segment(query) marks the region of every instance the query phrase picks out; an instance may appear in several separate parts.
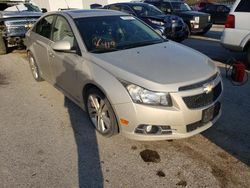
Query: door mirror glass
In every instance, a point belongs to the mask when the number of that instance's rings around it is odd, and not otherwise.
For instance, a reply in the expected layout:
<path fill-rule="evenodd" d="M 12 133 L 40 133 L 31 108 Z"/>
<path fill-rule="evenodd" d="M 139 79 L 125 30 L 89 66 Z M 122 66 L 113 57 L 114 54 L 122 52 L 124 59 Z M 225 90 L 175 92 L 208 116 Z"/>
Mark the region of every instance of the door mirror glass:
<path fill-rule="evenodd" d="M 72 52 L 71 47 L 72 49 L 70 42 L 68 41 L 58 41 L 54 43 L 51 45 L 51 46 L 54 51 L 63 52 L 68 52 L 68 53 Z"/>

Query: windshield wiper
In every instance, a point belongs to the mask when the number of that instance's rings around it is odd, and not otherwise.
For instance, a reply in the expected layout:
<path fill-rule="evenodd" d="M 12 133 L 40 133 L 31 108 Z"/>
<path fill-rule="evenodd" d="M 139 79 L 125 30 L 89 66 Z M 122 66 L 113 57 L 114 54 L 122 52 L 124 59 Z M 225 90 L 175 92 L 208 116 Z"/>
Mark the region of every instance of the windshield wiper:
<path fill-rule="evenodd" d="M 150 45 L 161 43 L 166 41 L 162 40 L 159 41 L 160 40 L 158 40 L 156 41 L 147 41 L 135 43 L 125 45 L 120 47 L 122 49 L 126 49 L 140 47 Z"/>
<path fill-rule="evenodd" d="M 91 53 L 104 53 L 108 52 L 119 51 L 118 49 L 114 48 L 108 48 L 106 49 L 93 49 L 88 51 Z"/>

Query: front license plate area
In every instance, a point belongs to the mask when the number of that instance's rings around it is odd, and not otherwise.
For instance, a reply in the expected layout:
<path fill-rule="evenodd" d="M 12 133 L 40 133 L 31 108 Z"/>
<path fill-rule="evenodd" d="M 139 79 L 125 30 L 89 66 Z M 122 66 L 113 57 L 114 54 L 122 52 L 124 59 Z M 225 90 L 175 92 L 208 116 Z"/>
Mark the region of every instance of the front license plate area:
<path fill-rule="evenodd" d="M 207 109 L 203 110 L 202 115 L 202 122 L 205 124 L 212 120 L 219 114 L 221 106 L 221 105 L 219 102 L 217 103 L 216 104 L 212 106 Z"/>

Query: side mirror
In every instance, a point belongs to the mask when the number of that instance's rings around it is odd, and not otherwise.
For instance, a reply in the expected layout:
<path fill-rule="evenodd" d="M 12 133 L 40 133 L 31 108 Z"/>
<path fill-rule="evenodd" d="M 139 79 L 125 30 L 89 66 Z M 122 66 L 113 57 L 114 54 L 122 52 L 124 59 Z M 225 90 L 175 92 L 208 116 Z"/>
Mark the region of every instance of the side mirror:
<path fill-rule="evenodd" d="M 44 13 L 48 12 L 46 8 L 41 8 L 42 12 L 43 13 Z"/>
<path fill-rule="evenodd" d="M 76 51 L 72 50 L 71 51 L 72 47 L 69 41 L 58 41 L 54 43 L 51 45 L 51 46 L 53 50 L 59 52 L 73 53 Z"/>

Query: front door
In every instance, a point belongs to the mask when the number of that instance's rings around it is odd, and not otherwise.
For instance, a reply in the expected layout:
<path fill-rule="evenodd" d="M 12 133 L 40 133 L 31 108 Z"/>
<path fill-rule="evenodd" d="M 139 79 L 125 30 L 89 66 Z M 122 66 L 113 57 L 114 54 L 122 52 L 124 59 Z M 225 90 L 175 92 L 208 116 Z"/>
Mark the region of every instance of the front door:
<path fill-rule="evenodd" d="M 52 68 L 54 84 L 65 92 L 69 95 L 75 99 L 77 99 L 77 89 L 78 87 L 76 65 L 81 64 L 82 59 L 80 55 L 79 56 L 77 52 L 78 47 L 77 42 L 74 35 L 72 30 L 69 24 L 65 18 L 61 16 L 58 16 L 55 22 L 54 28 L 52 32 L 52 38 L 53 42 L 62 41 L 66 41 L 70 42 L 72 51 L 72 53 L 57 52 L 55 51 L 50 47 L 49 51 L 50 63 Z"/>

